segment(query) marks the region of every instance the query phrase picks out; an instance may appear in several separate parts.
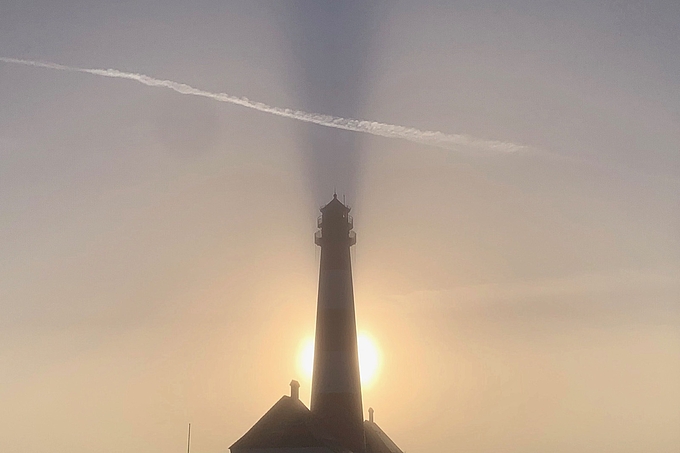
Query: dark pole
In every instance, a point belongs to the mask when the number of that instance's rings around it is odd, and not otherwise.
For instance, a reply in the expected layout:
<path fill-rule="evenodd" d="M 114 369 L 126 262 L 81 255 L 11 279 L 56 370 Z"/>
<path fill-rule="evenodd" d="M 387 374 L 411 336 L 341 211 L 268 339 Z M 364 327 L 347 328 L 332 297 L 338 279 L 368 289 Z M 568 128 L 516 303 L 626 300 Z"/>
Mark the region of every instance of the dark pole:
<path fill-rule="evenodd" d="M 187 453 L 191 452 L 190 451 L 190 445 L 191 429 L 191 425 L 189 422 L 188 427 L 188 432 L 187 449 Z"/>

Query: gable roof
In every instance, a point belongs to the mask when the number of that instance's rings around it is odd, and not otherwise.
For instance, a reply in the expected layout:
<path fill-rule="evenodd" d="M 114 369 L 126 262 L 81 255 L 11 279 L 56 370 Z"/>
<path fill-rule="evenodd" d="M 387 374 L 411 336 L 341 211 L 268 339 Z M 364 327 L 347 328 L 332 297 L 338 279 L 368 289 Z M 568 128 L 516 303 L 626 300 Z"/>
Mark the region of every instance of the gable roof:
<path fill-rule="evenodd" d="M 230 447 L 231 452 L 237 452 L 242 449 L 261 448 L 284 448 L 325 447 L 335 453 L 350 453 L 342 447 L 330 436 L 323 431 L 309 410 L 299 399 L 295 399 L 284 395 L 255 425 Z"/>
<path fill-rule="evenodd" d="M 364 421 L 364 426 L 366 445 L 366 453 L 404 453 L 375 422 L 369 421 Z"/>

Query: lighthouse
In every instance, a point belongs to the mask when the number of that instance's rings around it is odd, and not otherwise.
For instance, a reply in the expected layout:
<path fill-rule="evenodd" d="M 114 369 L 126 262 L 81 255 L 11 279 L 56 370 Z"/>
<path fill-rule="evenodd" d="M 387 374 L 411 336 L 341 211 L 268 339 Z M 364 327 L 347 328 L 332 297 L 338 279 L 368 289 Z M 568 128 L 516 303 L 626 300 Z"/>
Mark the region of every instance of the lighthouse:
<path fill-rule="evenodd" d="M 353 452 L 363 452 L 365 448 L 361 389 L 350 251 L 350 247 L 356 243 L 356 236 L 353 230 L 353 219 L 349 214 L 350 208 L 341 203 L 335 193 L 333 199 L 322 209 L 317 224 L 319 228 L 315 236 L 315 243 L 321 247 L 317 308 L 311 407 L 312 412 L 335 438 L 343 439 L 343 444 Z"/>
<path fill-rule="evenodd" d="M 318 290 L 311 404 L 309 409 L 299 398 L 300 385 L 296 380 L 290 381 L 290 395 L 285 395 L 268 411 L 237 441 L 230 447 L 231 453 L 403 453 L 375 422 L 373 409 L 369 409 L 369 420 L 363 421 L 363 414 L 350 250 L 356 241 L 350 209 L 334 195 L 332 200 L 321 209 L 314 240 L 321 249 Z"/>

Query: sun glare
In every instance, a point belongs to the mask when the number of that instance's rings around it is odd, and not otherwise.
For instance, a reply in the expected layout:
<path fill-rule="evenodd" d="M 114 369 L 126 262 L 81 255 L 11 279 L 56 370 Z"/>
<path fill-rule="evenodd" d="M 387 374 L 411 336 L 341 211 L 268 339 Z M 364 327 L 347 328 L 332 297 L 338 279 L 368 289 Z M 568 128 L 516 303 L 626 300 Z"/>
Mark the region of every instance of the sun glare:
<path fill-rule="evenodd" d="M 311 381 L 313 370 L 314 348 L 314 339 L 310 337 L 306 339 L 299 354 L 299 367 L 304 377 Z"/>
<path fill-rule="evenodd" d="M 362 385 L 369 386 L 376 380 L 379 364 L 379 357 L 378 350 L 371 338 L 364 334 L 358 334 L 358 341 L 359 356 L 360 368 L 360 374 Z"/>
<path fill-rule="evenodd" d="M 361 382 L 363 387 L 368 387 L 373 384 L 377 377 L 380 361 L 379 353 L 375 343 L 368 335 L 361 333 L 358 336 L 360 376 Z M 307 338 L 300 349 L 298 360 L 299 371 L 308 379 L 311 381 L 313 372 L 314 350 L 314 338 Z"/>

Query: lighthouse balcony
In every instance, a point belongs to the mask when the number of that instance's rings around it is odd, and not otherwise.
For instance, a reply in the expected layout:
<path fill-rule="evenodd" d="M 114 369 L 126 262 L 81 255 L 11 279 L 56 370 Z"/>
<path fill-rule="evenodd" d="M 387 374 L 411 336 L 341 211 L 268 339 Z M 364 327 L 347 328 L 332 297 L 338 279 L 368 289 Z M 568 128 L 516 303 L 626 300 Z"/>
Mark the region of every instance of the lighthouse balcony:
<path fill-rule="evenodd" d="M 314 241 L 316 245 L 321 246 L 323 245 L 323 235 L 321 230 L 319 230 L 315 232 L 314 237 Z M 356 244 L 356 234 L 354 231 L 350 231 L 349 230 L 348 235 L 349 246 L 352 246 Z"/>
<path fill-rule="evenodd" d="M 350 215 L 348 215 L 346 216 L 348 225 L 350 230 L 353 229 L 353 217 Z M 317 228 L 322 228 L 323 224 L 323 216 L 318 216 L 317 221 Z"/>

